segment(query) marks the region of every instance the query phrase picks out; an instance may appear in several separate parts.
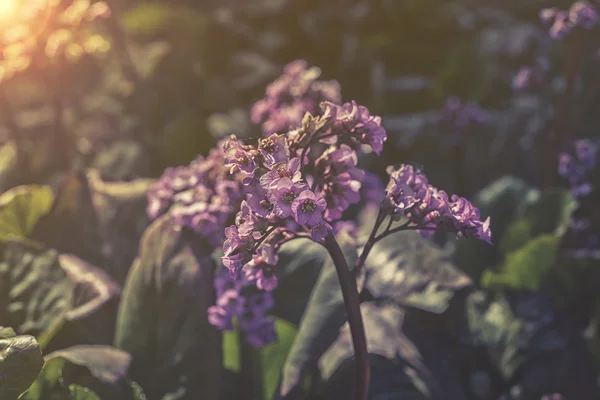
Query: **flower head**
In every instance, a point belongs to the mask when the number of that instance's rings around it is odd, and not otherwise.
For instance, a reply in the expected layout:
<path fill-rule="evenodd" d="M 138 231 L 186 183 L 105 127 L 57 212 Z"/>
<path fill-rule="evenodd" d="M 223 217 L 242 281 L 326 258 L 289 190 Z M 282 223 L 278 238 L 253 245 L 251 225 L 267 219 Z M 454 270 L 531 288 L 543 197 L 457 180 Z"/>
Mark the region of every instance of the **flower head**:
<path fill-rule="evenodd" d="M 327 206 L 326 200 L 309 190 L 303 190 L 293 202 L 291 208 L 296 222 L 301 225 L 306 225 L 313 227 L 322 222 L 323 214 Z"/>

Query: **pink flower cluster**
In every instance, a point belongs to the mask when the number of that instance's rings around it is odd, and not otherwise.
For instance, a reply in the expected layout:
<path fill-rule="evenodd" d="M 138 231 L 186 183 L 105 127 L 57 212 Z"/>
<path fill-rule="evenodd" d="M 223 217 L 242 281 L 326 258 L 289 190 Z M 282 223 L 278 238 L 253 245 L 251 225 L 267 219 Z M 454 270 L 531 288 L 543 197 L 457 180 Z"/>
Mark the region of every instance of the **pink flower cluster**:
<path fill-rule="evenodd" d="M 265 136 L 297 127 L 306 112 L 315 113 L 321 101 L 341 102 L 341 89 L 339 84 L 336 80 L 326 81 L 317 80 L 321 74 L 320 68 L 308 66 L 305 60 L 296 60 L 287 65 L 284 69 L 283 75 L 267 86 L 265 98 L 255 103 L 251 110 L 251 119 L 253 123 L 261 124 Z"/>
<path fill-rule="evenodd" d="M 386 198 L 384 209 L 393 216 L 400 217 L 406 217 L 413 226 L 420 227 L 423 234 L 437 230 L 456 232 L 459 236 L 476 238 L 491 243 L 490 218 L 481 221 L 479 210 L 464 198 L 453 194 L 450 199 L 446 192 L 438 189 L 429 183 L 425 175 L 419 172 L 411 165 L 402 165 L 397 168 L 389 167 L 390 180 L 386 189 Z"/>

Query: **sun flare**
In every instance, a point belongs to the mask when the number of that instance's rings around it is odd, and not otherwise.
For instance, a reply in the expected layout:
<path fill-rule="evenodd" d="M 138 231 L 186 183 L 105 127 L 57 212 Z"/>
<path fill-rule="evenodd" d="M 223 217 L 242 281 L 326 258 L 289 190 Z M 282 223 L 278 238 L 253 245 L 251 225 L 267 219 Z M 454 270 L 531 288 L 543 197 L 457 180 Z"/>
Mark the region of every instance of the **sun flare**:
<path fill-rule="evenodd" d="M 0 0 L 0 20 L 1 20 L 5 21 L 14 17 L 16 13 L 18 8 L 17 6 L 18 2 L 23 0 Z"/>

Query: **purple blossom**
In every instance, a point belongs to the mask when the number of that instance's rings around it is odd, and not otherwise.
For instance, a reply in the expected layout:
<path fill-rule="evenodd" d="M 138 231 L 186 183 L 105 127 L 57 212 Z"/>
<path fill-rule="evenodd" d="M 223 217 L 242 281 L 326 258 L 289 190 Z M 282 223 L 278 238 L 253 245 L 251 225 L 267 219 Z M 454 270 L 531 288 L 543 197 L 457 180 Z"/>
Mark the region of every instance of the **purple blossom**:
<path fill-rule="evenodd" d="M 589 3 L 585 1 L 578 1 L 573 3 L 569 11 L 569 21 L 574 25 L 583 27 L 585 29 L 592 29 L 596 24 L 598 19 L 598 15 L 596 10 L 594 6 Z"/>
<path fill-rule="evenodd" d="M 216 327 L 222 331 L 233 331 L 233 322 L 232 315 L 227 312 L 223 307 L 217 306 L 212 306 L 208 308 L 208 320 L 210 324 Z"/>
<path fill-rule="evenodd" d="M 305 190 L 298 195 L 298 197 L 292 202 L 292 211 L 295 219 L 298 224 L 313 227 L 322 222 L 323 213 L 327 207 L 327 204 L 325 200 L 310 190 Z"/>
<path fill-rule="evenodd" d="M 461 137 L 473 130 L 479 128 L 488 123 L 489 117 L 489 113 L 474 103 L 463 103 L 458 97 L 450 96 L 442 107 L 439 114 L 438 121 L 440 128 L 452 136 L 452 139 L 455 144 L 459 142 Z"/>
<path fill-rule="evenodd" d="M 241 142 L 234 137 L 230 137 L 225 143 L 223 147 L 224 151 L 225 166 L 230 167 L 232 172 L 241 171 L 247 174 L 252 174 L 256 167 L 256 165 L 251 154 L 245 150 Z"/>
<path fill-rule="evenodd" d="M 385 130 L 381 125 L 381 117 L 372 115 L 366 107 L 359 105 L 354 101 L 342 105 L 338 105 L 331 102 L 324 102 L 319 105 L 323 113 L 329 116 L 333 123 L 332 131 L 337 132 L 343 137 L 345 135 L 355 138 L 360 143 L 369 145 L 376 154 L 380 154 L 383 149 L 383 144 L 387 139 L 387 134 Z"/>
<path fill-rule="evenodd" d="M 338 81 L 317 81 L 321 73 L 320 69 L 315 67 L 308 68 L 308 64 L 303 60 L 296 60 L 285 66 L 283 74 L 272 83 L 267 86 L 265 98 L 255 103 L 251 110 L 251 119 L 253 123 L 261 124 L 265 136 L 288 129 L 292 129 L 300 124 L 303 117 L 307 112 L 315 113 L 321 101 L 341 102 L 341 91 Z"/>
<path fill-rule="evenodd" d="M 207 157 L 199 156 L 188 165 L 166 169 L 161 177 L 151 188 L 148 193 L 147 215 L 153 220 L 164 214 L 169 214 L 180 227 L 186 227 L 196 232 L 203 237 L 215 248 L 222 246 L 224 229 L 230 222 L 243 197 L 243 189 L 241 183 L 241 177 L 238 173 L 230 174 L 230 169 L 223 164 L 224 153 L 223 148 L 227 141 L 220 141 Z"/>
<path fill-rule="evenodd" d="M 252 325 L 247 327 L 246 334 L 246 340 L 251 344 L 256 347 L 263 347 L 270 344 L 276 340 L 275 321 L 273 318 L 262 318 L 257 321 Z"/>
<path fill-rule="evenodd" d="M 233 320 L 238 319 L 240 329 L 248 342 L 254 346 L 261 347 L 269 344 L 276 340 L 276 335 L 271 323 L 272 319 L 267 316 L 274 305 L 272 294 L 254 287 L 252 280 L 238 279 L 230 274 L 226 269 L 221 269 L 214 280 L 217 299 L 216 304 L 208 308 L 208 319 L 210 323 L 219 329 L 225 331 L 233 330 Z"/>
<path fill-rule="evenodd" d="M 490 221 L 489 216 L 485 221 L 481 221 L 479 210 L 464 198 L 455 195 L 449 200 L 447 195 L 443 190 L 439 190 L 428 183 L 427 178 L 421 173 L 416 171 L 412 165 L 402 165 L 397 168 L 389 167 L 390 181 L 386 189 L 386 203 L 383 208 L 392 215 L 402 215 L 409 218 L 409 222 L 426 234 L 434 229 L 448 230 L 455 232 L 460 236 L 476 238 L 491 243 Z"/>
<path fill-rule="evenodd" d="M 322 221 L 317 225 L 312 227 L 311 230 L 311 239 L 316 242 L 321 242 L 327 236 L 328 232 L 333 230 L 333 229 L 330 224 L 329 225 L 326 221 Z"/>
<path fill-rule="evenodd" d="M 271 171 L 264 174 L 260 179 L 260 184 L 263 188 L 268 189 L 277 185 L 278 181 L 283 178 L 287 178 L 296 183 L 300 181 L 302 177 L 300 170 L 301 164 L 299 158 L 293 158 L 286 162 L 282 162 L 272 165 Z"/>
<path fill-rule="evenodd" d="M 270 189 L 268 196 L 269 201 L 274 205 L 273 211 L 278 218 L 286 218 L 292 214 L 292 203 L 302 191 L 308 189 L 308 185 L 301 183 L 294 183 L 291 179 L 284 177 L 285 178 L 278 179 L 276 184 Z"/>
<path fill-rule="evenodd" d="M 276 164 L 284 163 L 290 160 L 290 152 L 287 144 L 285 135 L 272 134 L 272 135 L 259 141 L 259 145 L 258 149 L 263 157 L 263 162 L 266 167 L 270 169 Z"/>

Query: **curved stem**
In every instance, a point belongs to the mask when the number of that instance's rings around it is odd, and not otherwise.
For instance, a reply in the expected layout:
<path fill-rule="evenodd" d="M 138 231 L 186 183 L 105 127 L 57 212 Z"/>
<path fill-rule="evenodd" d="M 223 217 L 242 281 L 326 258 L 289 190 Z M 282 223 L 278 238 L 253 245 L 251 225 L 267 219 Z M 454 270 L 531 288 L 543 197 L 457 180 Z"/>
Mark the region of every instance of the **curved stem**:
<path fill-rule="evenodd" d="M 345 257 L 336 240 L 331 230 L 325 238 L 325 245 L 335 265 L 343 296 L 344 304 L 347 314 L 354 349 L 356 365 L 356 385 L 355 400 L 367 400 L 370 375 L 370 366 L 366 339 L 360 306 L 359 294 L 356 283 L 356 279 L 349 269 Z"/>
<path fill-rule="evenodd" d="M 380 207 L 374 226 L 364 247 L 363 248 L 359 257 L 356 261 L 354 270 L 352 271 L 354 276 L 357 277 L 361 269 L 365 262 L 368 255 L 376 241 L 375 238 L 381 224 L 385 220 L 385 215 Z"/>

